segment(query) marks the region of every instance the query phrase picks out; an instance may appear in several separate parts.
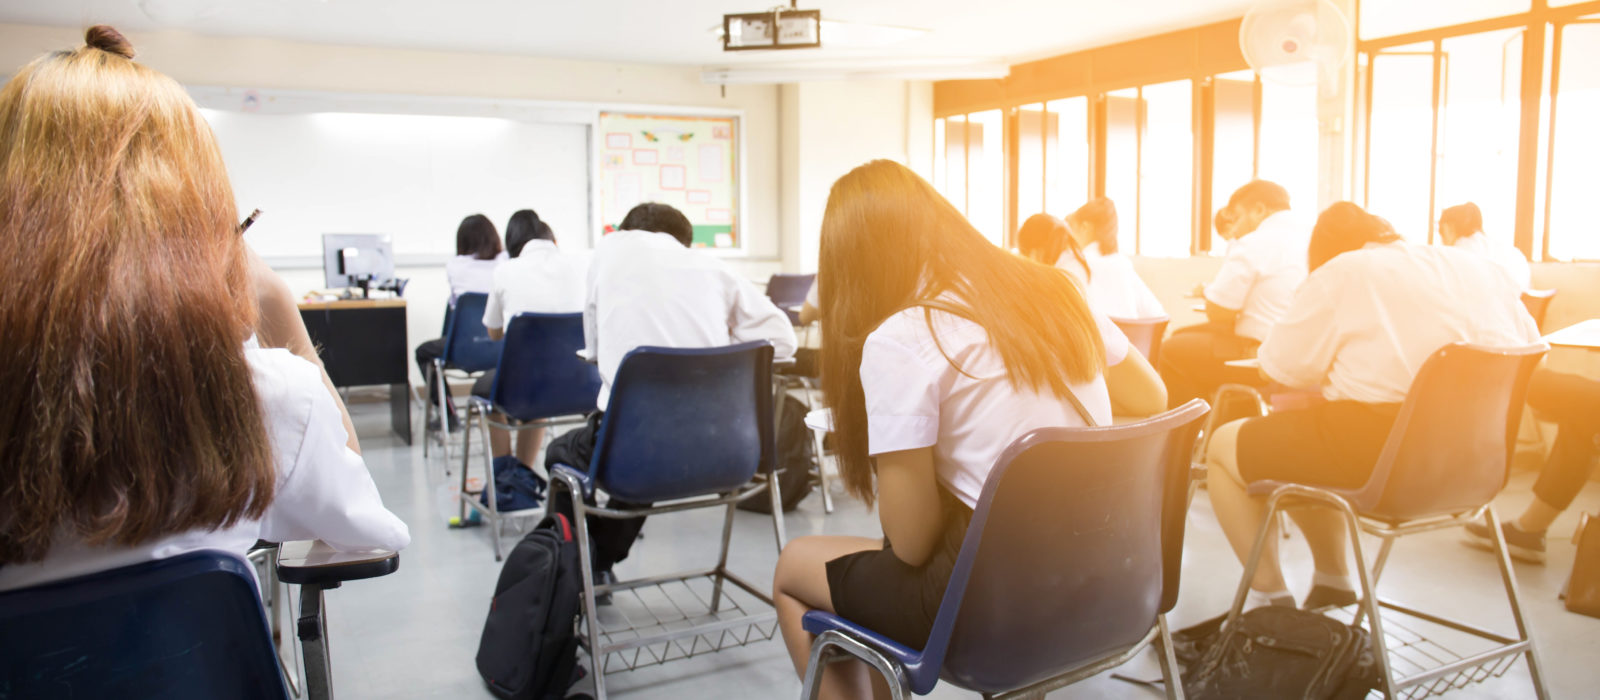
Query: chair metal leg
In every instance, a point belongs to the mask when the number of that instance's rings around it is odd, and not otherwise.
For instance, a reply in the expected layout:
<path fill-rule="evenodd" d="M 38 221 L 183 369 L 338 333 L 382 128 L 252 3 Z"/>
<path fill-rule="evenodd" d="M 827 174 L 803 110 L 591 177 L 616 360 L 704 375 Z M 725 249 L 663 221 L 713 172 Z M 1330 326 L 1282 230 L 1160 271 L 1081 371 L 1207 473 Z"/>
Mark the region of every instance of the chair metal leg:
<path fill-rule="evenodd" d="M 430 444 L 434 437 L 433 431 L 429 427 L 434 415 L 434 407 L 433 402 L 426 400 L 426 396 L 424 393 L 423 404 L 423 438 L 424 458 L 426 459 L 429 455 L 431 445 Z M 424 384 L 430 387 L 433 383 L 431 377 L 427 376 L 427 372 L 424 370 Z"/>
<path fill-rule="evenodd" d="M 567 489 L 570 495 L 577 534 L 578 554 L 582 587 L 583 620 L 580 631 L 588 647 L 596 700 L 605 700 L 607 696 L 604 681 L 606 655 L 602 648 L 593 575 L 592 552 L 587 521 L 587 505 L 584 501 L 581 486 L 568 474 L 558 472 L 552 475 L 551 486 L 552 490 L 558 486 Z"/>
<path fill-rule="evenodd" d="M 484 445 L 483 451 L 486 467 L 484 488 L 487 495 L 486 518 L 492 540 L 492 547 L 496 562 L 502 561 L 502 520 L 498 511 L 497 488 L 494 470 L 492 450 L 488 447 L 490 443 L 487 416 L 468 407 L 468 425 L 464 428 L 462 468 L 464 474 L 467 470 L 467 465 L 470 455 L 470 437 L 475 426 L 480 432 L 480 437 Z"/>
<path fill-rule="evenodd" d="M 777 551 L 781 553 L 787 541 L 782 502 L 778 473 L 775 471 L 768 474 L 768 492 L 769 492 Z"/>
<path fill-rule="evenodd" d="M 1536 695 L 1539 700 L 1548 700 L 1549 696 L 1535 644 L 1524 619 L 1520 603 L 1520 597 L 1512 565 L 1497 515 L 1492 506 L 1485 509 L 1485 516 L 1489 529 L 1493 535 L 1496 556 L 1503 583 L 1509 600 L 1514 621 L 1519 639 L 1527 642 L 1525 656 Z"/>
<path fill-rule="evenodd" d="M 840 653 L 855 657 L 873 667 L 887 682 L 892 700 L 909 700 L 912 694 L 901 667 L 876 649 L 836 630 L 830 630 L 818 636 L 813 642 L 811 655 L 803 681 L 802 696 L 803 700 L 817 700 L 820 692 L 820 682 L 823 670 L 828 665 L 842 659 L 836 655 Z"/>
<path fill-rule="evenodd" d="M 721 548 L 714 574 L 713 592 L 710 601 L 709 610 L 714 613 L 719 611 L 722 594 L 723 585 L 726 578 L 728 557 L 737 503 L 730 503 L 726 508 L 724 523 L 721 539 Z"/>
<path fill-rule="evenodd" d="M 834 507 L 830 482 L 825 463 L 824 444 L 823 432 L 815 430 L 810 430 L 812 436 L 814 453 L 816 465 L 817 479 L 821 493 L 825 513 L 833 513 Z"/>
<path fill-rule="evenodd" d="M 1395 684 L 1394 671 L 1387 652 L 1387 642 L 1382 628 L 1381 607 L 1376 592 L 1376 577 L 1369 573 L 1360 539 L 1361 532 L 1357 516 L 1346 501 L 1338 498 L 1338 504 L 1345 519 L 1361 585 L 1360 613 L 1364 612 L 1367 617 L 1373 651 L 1378 663 L 1382 681 L 1381 689 L 1386 697 L 1391 699 L 1400 697 Z"/>
<path fill-rule="evenodd" d="M 437 409 L 436 413 L 439 421 L 439 428 L 437 433 L 440 437 L 440 445 L 444 458 L 444 462 L 447 473 L 452 459 L 450 448 L 450 420 L 454 417 L 448 409 L 448 393 L 449 389 L 442 362 L 436 361 L 434 372 L 437 394 Z"/>
<path fill-rule="evenodd" d="M 1184 700 L 1185 696 L 1178 664 L 1173 647 L 1169 626 L 1164 613 L 1157 616 L 1157 623 L 1159 630 L 1159 635 L 1156 641 L 1165 689 L 1165 693 L 1168 700 Z"/>
<path fill-rule="evenodd" d="M 306 679 L 305 687 L 306 695 L 311 700 L 331 700 L 333 696 L 330 655 L 326 637 L 326 620 L 322 609 L 323 589 L 320 585 L 302 585 L 300 592 L 301 612 L 297 627 L 302 647 L 303 663 Z"/>
<path fill-rule="evenodd" d="M 1371 569 L 1371 575 L 1372 585 L 1375 589 L 1381 579 L 1381 575 L 1393 546 L 1396 537 L 1387 535 L 1381 537 L 1382 541 L 1378 555 Z M 1359 626 L 1367 613 L 1365 607 L 1357 607 L 1351 625 Z M 1358 553 L 1357 565 L 1365 568 L 1365 562 L 1360 559 Z M 1359 553 L 1359 547 L 1356 551 Z"/>

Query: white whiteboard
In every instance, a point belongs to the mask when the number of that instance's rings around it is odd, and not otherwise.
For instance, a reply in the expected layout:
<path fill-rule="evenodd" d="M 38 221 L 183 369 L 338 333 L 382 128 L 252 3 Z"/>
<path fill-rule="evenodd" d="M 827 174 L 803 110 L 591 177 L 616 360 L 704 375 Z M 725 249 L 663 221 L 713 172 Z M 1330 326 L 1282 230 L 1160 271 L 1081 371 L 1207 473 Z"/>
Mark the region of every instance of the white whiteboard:
<path fill-rule="evenodd" d="M 463 217 L 479 212 L 489 217 L 501 231 L 512 212 L 530 207 L 549 223 L 564 246 L 587 247 L 591 232 L 589 188 L 589 126 L 570 123 L 539 123 L 492 117 L 336 112 L 298 113 L 260 113 L 205 109 L 227 164 L 241 216 L 258 207 L 265 212 L 245 236 L 254 249 L 273 263 L 320 265 L 323 233 L 392 233 L 398 264 L 438 264 L 454 253 L 456 227 Z"/>

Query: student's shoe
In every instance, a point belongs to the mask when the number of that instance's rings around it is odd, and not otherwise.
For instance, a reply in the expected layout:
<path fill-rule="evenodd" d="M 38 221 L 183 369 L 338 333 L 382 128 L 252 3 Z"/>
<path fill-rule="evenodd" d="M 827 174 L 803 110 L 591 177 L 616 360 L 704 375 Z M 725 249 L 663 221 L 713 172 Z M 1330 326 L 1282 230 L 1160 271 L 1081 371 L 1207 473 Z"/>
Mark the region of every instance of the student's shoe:
<path fill-rule="evenodd" d="M 1502 534 L 1509 554 L 1514 559 L 1528 563 L 1541 564 L 1546 560 L 1545 534 L 1525 532 L 1519 529 L 1511 522 L 1502 522 L 1501 526 Z M 1493 551 L 1493 536 L 1487 525 L 1481 522 L 1470 522 L 1464 527 L 1468 536 L 1467 542 L 1473 546 Z"/>
<path fill-rule="evenodd" d="M 1317 611 L 1325 608 L 1342 607 L 1353 604 L 1359 601 L 1359 596 L 1355 591 L 1331 586 L 1319 585 L 1314 585 L 1304 600 L 1302 608 L 1308 611 Z"/>

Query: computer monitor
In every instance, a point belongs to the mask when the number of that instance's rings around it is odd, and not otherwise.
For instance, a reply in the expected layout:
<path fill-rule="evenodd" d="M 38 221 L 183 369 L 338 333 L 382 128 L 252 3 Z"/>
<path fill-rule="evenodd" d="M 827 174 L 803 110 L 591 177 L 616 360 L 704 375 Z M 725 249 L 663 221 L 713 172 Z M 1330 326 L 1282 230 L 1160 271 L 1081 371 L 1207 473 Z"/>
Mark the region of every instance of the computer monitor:
<path fill-rule="evenodd" d="M 325 283 L 329 289 L 356 287 L 366 290 L 371 287 L 379 287 L 394 280 L 395 273 L 391 235 L 385 234 L 323 234 Z"/>

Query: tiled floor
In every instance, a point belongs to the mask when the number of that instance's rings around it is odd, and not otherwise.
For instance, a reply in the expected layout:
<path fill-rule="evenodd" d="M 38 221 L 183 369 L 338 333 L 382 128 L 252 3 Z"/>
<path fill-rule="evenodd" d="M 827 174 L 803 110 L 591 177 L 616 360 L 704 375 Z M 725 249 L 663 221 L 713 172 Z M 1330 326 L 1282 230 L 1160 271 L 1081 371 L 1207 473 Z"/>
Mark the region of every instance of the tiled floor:
<path fill-rule="evenodd" d="M 453 530 L 446 528 L 448 493 L 442 488 L 442 463 L 437 453 L 424 461 L 420 442 L 409 448 L 387 432 L 386 404 L 352 405 L 369 466 L 388 506 L 410 524 L 413 540 L 395 576 L 351 583 L 329 594 L 330 630 L 337 696 L 344 700 L 371 698 L 489 698 L 472 661 L 498 570 L 485 529 Z M 1595 697 L 1600 683 L 1600 621 L 1566 612 L 1556 597 L 1571 567 L 1574 548 L 1564 535 L 1572 531 L 1578 510 L 1600 511 L 1600 486 L 1591 484 L 1552 530 L 1549 563 L 1539 566 L 1517 565 L 1517 577 L 1555 699 Z M 1510 632 L 1512 618 L 1499 596 L 1498 575 L 1489 554 L 1461 545 L 1456 531 L 1416 536 L 1398 546 L 1382 589 L 1386 597 L 1422 604 L 1434 610 Z M 654 668 L 608 676 L 608 689 L 623 698 L 793 698 L 800 690 L 780 643 L 775 640 Z M 1221 612 L 1230 601 L 1240 573 L 1201 491 L 1192 510 L 1186 548 L 1183 593 L 1172 619 L 1177 628 Z M 632 558 L 617 569 L 623 577 L 713 565 L 720 514 L 706 511 L 652 518 Z M 818 533 L 879 534 L 876 514 L 838 493 L 836 512 L 825 516 L 815 494 L 785 519 L 789 537 Z M 741 512 L 735 525 L 732 565 L 762 586 L 769 584 L 776 557 L 768 517 Z M 1157 698 L 1154 690 L 1114 680 L 1108 674 L 1051 694 L 1061 698 Z M 1517 662 L 1506 676 L 1450 697 L 1477 698 L 1533 697 L 1524 663 Z M 1501 513 L 1515 514 L 1530 497 L 1531 475 L 1519 475 L 1497 502 Z M 1294 582 L 1309 580 L 1309 562 L 1302 545 L 1288 545 L 1287 573 Z M 1155 661 L 1146 655 L 1120 670 L 1132 676 L 1158 677 Z M 940 687 L 933 698 L 964 697 L 968 694 Z"/>

